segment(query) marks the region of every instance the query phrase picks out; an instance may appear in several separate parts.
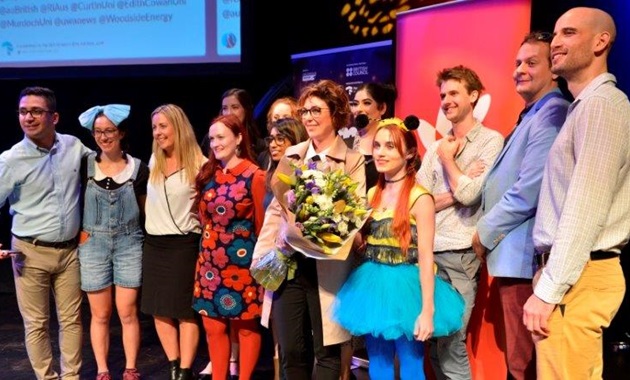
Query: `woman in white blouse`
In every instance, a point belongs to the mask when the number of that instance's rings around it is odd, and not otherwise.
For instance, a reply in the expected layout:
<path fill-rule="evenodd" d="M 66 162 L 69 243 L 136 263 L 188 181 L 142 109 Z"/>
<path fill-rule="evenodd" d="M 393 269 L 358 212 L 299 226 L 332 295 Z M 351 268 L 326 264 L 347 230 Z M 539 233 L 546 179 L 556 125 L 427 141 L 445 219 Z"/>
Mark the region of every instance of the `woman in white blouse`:
<path fill-rule="evenodd" d="M 199 169 L 206 160 L 196 140 L 192 126 L 181 108 L 171 103 L 159 107 L 152 112 L 153 152 L 149 162 L 150 174 L 147 190 L 146 209 L 146 238 L 144 247 L 143 268 L 144 274 L 141 307 L 142 312 L 153 316 L 157 333 L 165 353 L 169 361 L 170 379 L 175 380 L 193 379 L 191 368 L 196 354 L 199 337 L 199 329 L 191 303 L 195 270 L 201 231 L 196 212 L 193 208 L 195 191 L 194 182 Z"/>

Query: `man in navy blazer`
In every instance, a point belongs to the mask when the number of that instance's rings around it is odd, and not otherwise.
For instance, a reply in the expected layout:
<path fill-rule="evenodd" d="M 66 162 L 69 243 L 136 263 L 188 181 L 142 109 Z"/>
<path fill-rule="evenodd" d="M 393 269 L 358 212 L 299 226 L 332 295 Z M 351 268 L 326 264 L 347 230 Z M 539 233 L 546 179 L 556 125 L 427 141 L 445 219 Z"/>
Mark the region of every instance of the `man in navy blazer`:
<path fill-rule="evenodd" d="M 522 322 L 523 306 L 533 292 L 532 279 L 536 269 L 532 234 L 545 161 L 549 151 L 565 119 L 569 103 L 563 96 L 551 71 L 550 46 L 552 35 L 548 33 L 535 32 L 527 35 L 518 50 L 513 78 L 518 92 L 525 102 L 525 108 L 519 116 L 518 122 L 506 139 L 504 147 L 488 173 L 482 189 L 482 203 L 483 215 L 477 224 L 477 231 L 473 237 L 472 246 L 479 259 L 487 262 L 488 272 L 497 282 L 504 320 L 503 328 L 506 341 L 506 362 L 510 375 L 517 380 L 536 378 L 535 350 L 531 335 Z"/>

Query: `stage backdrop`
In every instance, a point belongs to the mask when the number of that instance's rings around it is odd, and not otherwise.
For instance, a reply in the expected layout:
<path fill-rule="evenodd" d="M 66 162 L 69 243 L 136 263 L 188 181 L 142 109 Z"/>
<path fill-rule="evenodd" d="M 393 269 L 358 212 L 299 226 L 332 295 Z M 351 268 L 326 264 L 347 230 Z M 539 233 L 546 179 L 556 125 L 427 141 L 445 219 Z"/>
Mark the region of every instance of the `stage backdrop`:
<path fill-rule="evenodd" d="M 436 84 L 436 75 L 441 69 L 462 64 L 477 72 L 486 88 L 486 94 L 474 112 L 486 126 L 497 130 L 506 135 L 514 126 L 517 116 L 525 104 L 515 91 L 512 75 L 516 53 L 524 36 L 529 32 L 531 9 L 531 0 L 468 0 L 427 7 L 399 14 L 397 18 L 396 59 L 396 83 L 399 93 L 396 109 L 396 114 L 403 117 L 413 113 L 424 121 L 419 130 L 422 155 L 429 145 L 448 131 L 448 122 L 440 114 L 439 89 Z M 501 322 L 500 307 L 492 279 L 488 277 L 484 266 L 475 308 L 469 325 L 468 346 L 475 380 L 505 380 L 507 371 L 497 329 Z"/>

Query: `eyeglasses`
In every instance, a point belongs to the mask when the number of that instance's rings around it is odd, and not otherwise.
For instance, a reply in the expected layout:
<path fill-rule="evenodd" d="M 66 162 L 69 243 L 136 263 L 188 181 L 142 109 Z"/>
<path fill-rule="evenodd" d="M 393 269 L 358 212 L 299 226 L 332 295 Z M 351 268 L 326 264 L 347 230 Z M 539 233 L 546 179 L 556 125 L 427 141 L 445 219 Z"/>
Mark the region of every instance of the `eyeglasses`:
<path fill-rule="evenodd" d="M 306 115 L 310 113 L 313 117 L 318 117 L 320 116 L 323 109 L 329 109 L 325 107 L 320 107 L 314 106 L 309 109 L 303 108 L 301 108 L 297 110 L 297 114 L 301 117 L 306 117 Z"/>
<path fill-rule="evenodd" d="M 548 32 L 537 32 L 533 33 L 534 40 L 545 42 L 550 44 L 553 39 L 553 34 Z"/>
<path fill-rule="evenodd" d="M 292 116 L 290 115 L 282 115 L 274 114 L 272 117 L 272 122 L 278 122 L 283 120 L 292 118 Z"/>
<path fill-rule="evenodd" d="M 265 141 L 269 146 L 274 140 L 277 145 L 282 145 L 286 142 L 287 138 L 285 136 L 281 135 L 277 135 L 273 136 L 269 136 L 265 137 Z"/>
<path fill-rule="evenodd" d="M 51 114 L 55 112 L 53 111 L 47 110 L 39 108 L 29 109 L 19 109 L 17 112 L 19 116 L 26 117 L 29 113 L 32 117 L 36 118 L 40 117 L 46 113 L 50 113 Z"/>
<path fill-rule="evenodd" d="M 115 136 L 115 134 L 119 131 L 116 129 L 109 129 L 107 130 L 102 130 L 104 131 L 98 130 L 93 130 L 93 133 L 92 133 L 95 138 L 98 138 L 99 136 L 103 136 L 106 138 L 111 138 Z"/>

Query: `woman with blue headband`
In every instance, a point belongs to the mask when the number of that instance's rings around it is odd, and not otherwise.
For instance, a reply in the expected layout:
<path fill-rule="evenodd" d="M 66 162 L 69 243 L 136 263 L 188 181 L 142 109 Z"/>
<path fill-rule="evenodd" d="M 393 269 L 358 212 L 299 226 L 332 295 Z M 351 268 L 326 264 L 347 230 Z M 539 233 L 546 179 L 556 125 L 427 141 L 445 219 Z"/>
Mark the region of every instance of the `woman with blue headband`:
<path fill-rule="evenodd" d="M 137 301 L 142 278 L 142 250 L 144 235 L 141 222 L 149 172 L 147 165 L 126 153 L 127 130 L 122 122 L 129 116 L 130 106 L 118 104 L 92 107 L 79 116 L 80 124 L 91 131 L 98 147 L 96 152 L 87 157 L 82 167 L 83 189 L 83 216 L 79 247 L 79 255 L 81 274 L 81 287 L 87 294 L 91 312 L 90 332 L 91 342 L 97 364 L 97 380 L 112 380 L 107 361 L 110 339 L 109 329 L 114 297 L 122 328 L 123 345 L 126 361 L 122 380 L 132 380 L 141 378 L 135 366 L 140 346 L 140 331 Z"/>

